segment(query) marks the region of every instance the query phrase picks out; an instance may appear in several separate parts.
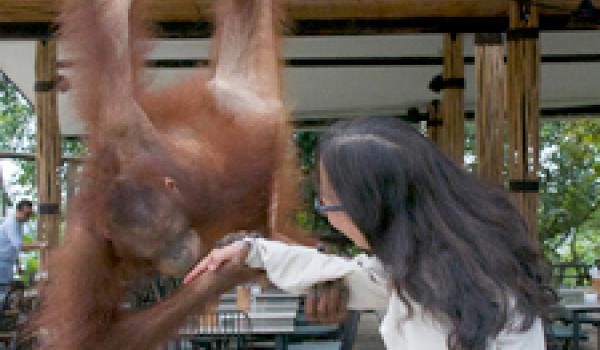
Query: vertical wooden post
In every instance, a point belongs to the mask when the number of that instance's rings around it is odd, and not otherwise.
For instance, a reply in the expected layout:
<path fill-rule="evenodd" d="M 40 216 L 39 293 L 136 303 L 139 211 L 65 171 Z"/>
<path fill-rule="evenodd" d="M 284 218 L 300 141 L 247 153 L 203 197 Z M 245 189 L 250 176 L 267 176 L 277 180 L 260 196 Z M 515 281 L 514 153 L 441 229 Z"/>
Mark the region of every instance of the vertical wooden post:
<path fill-rule="evenodd" d="M 442 127 L 442 123 L 440 108 L 440 100 L 434 100 L 427 108 L 428 117 L 427 124 L 427 134 L 430 139 L 442 150 L 441 141 Z"/>
<path fill-rule="evenodd" d="M 463 35 L 455 33 L 444 34 L 444 42 L 443 46 L 444 56 L 443 81 L 442 112 L 443 125 L 442 148 L 450 158 L 460 165 L 464 164 L 464 68 L 463 45 Z"/>
<path fill-rule="evenodd" d="M 56 84 L 56 40 L 43 40 L 36 43 L 36 50 L 35 71 L 36 81 L 35 85 L 36 99 L 35 109 L 37 118 L 37 152 L 36 156 L 37 166 L 38 194 L 39 205 L 38 212 L 38 240 L 48 242 L 48 249 L 58 246 L 59 233 L 60 195 L 57 172 L 61 160 L 60 143 L 60 133 L 58 119 Z M 42 251 L 40 267 L 40 271 L 47 271 L 47 251 Z"/>
<path fill-rule="evenodd" d="M 502 34 L 498 33 L 480 33 L 475 35 L 475 69 L 477 90 L 476 105 L 476 136 L 478 167 L 479 176 L 486 182 L 503 186 L 504 146 L 505 83 L 505 77 L 504 50 Z"/>
<path fill-rule="evenodd" d="M 507 56 L 508 86 L 509 154 L 508 158 L 509 168 L 510 189 L 513 193 L 516 205 L 527 222 L 531 234 L 537 237 L 537 207 L 539 183 L 537 174 L 539 163 L 539 86 L 540 52 L 538 44 L 538 9 L 533 5 L 515 0 L 511 0 L 509 9 L 510 23 L 507 34 L 508 48 Z"/>

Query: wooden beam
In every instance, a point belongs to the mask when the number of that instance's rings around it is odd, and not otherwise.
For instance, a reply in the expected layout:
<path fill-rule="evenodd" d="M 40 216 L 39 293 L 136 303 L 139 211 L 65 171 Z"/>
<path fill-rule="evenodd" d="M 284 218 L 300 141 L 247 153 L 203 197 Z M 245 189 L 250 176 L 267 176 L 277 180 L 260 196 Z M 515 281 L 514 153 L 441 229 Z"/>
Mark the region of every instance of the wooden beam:
<path fill-rule="evenodd" d="M 0 159 L 19 159 L 31 161 L 36 161 L 37 159 L 36 154 L 31 153 L 13 152 L 0 152 Z M 61 157 L 61 162 L 67 162 L 80 163 L 85 161 L 85 157 L 66 156 Z"/>
<path fill-rule="evenodd" d="M 539 120 L 540 116 L 539 103 L 540 52 L 537 35 L 538 23 L 538 8 L 534 6 L 527 6 L 516 0 L 510 0 L 510 28 L 507 34 L 507 83 L 509 150 L 508 160 L 510 187 L 517 207 L 528 224 L 530 233 L 537 238 L 537 215 L 538 189 L 539 185 L 537 173 L 539 166 Z"/>
<path fill-rule="evenodd" d="M 345 35 L 370 35 L 420 33 L 446 33 L 451 32 L 472 33 L 503 32 L 508 29 L 508 17 L 504 16 L 492 17 L 413 17 L 391 18 L 305 19 L 288 20 L 287 35 L 306 36 Z M 212 25 L 209 19 L 192 21 L 154 22 L 154 37 L 163 39 L 190 38 L 209 38 L 212 33 Z M 0 22 L 0 40 L 33 40 L 46 39 L 53 36 L 56 32 L 57 26 L 50 22 Z M 598 29 L 596 25 L 581 23 L 575 24 L 571 22 L 571 16 L 567 14 L 549 14 L 540 18 L 540 30 L 591 30 Z"/>
<path fill-rule="evenodd" d="M 476 145 L 479 177 L 489 183 L 503 187 L 504 149 L 505 81 L 504 46 L 502 34 L 498 33 L 475 34 L 475 50 L 476 98 Z"/>
<path fill-rule="evenodd" d="M 443 18 L 454 17 L 492 17 L 505 16 L 508 12 L 507 1 L 503 0 L 388 0 L 368 1 L 346 0 L 286 0 L 288 19 L 294 20 L 317 19 L 355 19 L 437 17 Z M 156 22 L 188 22 L 205 21 L 212 18 L 212 9 L 216 0 L 150 0 L 149 5 L 149 17 Z M 63 1 L 57 0 L 1 0 L 0 5 L 0 22 L 53 22 L 58 14 Z M 581 0 L 544 0 L 543 14 L 568 14 L 576 9 Z M 595 6 L 600 6 L 600 0 L 593 0 Z"/>
<path fill-rule="evenodd" d="M 441 150 L 451 159 L 462 166 L 464 154 L 464 72 L 463 45 L 463 34 L 454 33 L 444 35 L 443 52 L 444 52 L 443 83 L 443 89 L 441 107 L 442 124 L 440 142 Z"/>
<path fill-rule="evenodd" d="M 304 68 L 334 68 L 357 67 L 400 67 L 404 66 L 413 67 L 436 66 L 443 66 L 443 57 L 433 56 L 372 56 L 368 57 L 303 57 L 284 59 L 285 67 Z M 210 65 L 210 59 L 200 59 L 190 58 L 182 59 L 172 58 L 164 59 L 147 59 L 144 64 L 148 68 L 165 68 L 169 69 L 207 67 Z M 600 63 L 600 54 L 549 54 L 541 56 L 541 63 Z M 57 63 L 59 69 L 71 69 L 73 62 L 68 60 L 59 60 Z M 465 66 L 471 66 L 475 64 L 475 56 L 464 57 L 464 62 Z M 502 62 L 505 62 L 506 58 L 502 56 Z"/>
<path fill-rule="evenodd" d="M 57 247 L 59 236 L 60 192 L 57 173 L 60 160 L 60 133 L 58 121 L 57 96 L 55 86 L 57 74 L 56 67 L 56 40 L 38 41 L 36 47 L 35 72 L 36 82 L 35 88 L 36 92 L 35 108 L 37 119 L 37 165 L 38 201 L 39 205 L 38 214 L 38 240 L 47 242 L 49 249 Z M 41 271 L 47 271 L 47 251 L 43 250 L 41 260 Z"/>
<path fill-rule="evenodd" d="M 506 0 L 389 0 L 367 1 L 345 0 L 287 0 L 289 16 L 294 19 L 319 18 L 390 18 L 423 17 L 461 17 L 465 16 L 480 17 L 486 16 L 493 17 L 508 14 L 508 8 Z M 581 0 L 543 0 L 544 6 L 541 11 L 545 14 L 569 13 L 577 8 Z M 196 0 L 200 3 L 214 3 L 216 0 Z M 593 0 L 594 5 L 600 5 L 600 1 Z"/>

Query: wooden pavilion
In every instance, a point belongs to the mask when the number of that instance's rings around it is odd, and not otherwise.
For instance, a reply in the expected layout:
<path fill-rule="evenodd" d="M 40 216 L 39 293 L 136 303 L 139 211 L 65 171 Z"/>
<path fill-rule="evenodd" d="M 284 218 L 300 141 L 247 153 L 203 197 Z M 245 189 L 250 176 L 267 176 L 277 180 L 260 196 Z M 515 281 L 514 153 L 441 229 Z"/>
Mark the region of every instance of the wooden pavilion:
<path fill-rule="evenodd" d="M 587 38 L 597 37 L 593 32 L 600 21 L 594 6 L 600 7 L 600 1 L 576 0 L 362 0 L 287 0 L 290 38 L 324 38 L 335 41 L 342 35 L 361 40 L 368 36 L 383 42 L 388 38 L 412 36 L 417 46 L 421 35 L 425 43 L 435 35 L 441 40 L 440 55 L 351 55 L 337 56 L 334 52 L 326 57 L 305 56 L 285 59 L 288 67 L 407 67 L 432 66 L 441 73 L 438 77 L 427 72 L 428 80 L 419 85 L 441 93 L 440 100 L 421 105 L 421 100 L 413 106 L 402 104 L 404 111 L 394 110 L 392 114 L 427 124 L 429 136 L 456 162 L 463 163 L 465 119 L 475 119 L 477 133 L 477 152 L 480 176 L 493 183 L 504 186 L 503 172 L 505 140 L 508 144 L 508 188 L 514 195 L 515 202 L 535 234 L 537 204 L 539 155 L 539 123 L 542 116 L 600 114 L 600 102 L 574 105 L 540 106 L 540 87 L 541 63 L 600 63 L 600 53 L 574 51 L 543 55 L 539 45 L 540 37 L 548 33 L 569 33 L 568 43 L 580 33 Z M 38 127 L 38 148 L 35 157 L 38 163 L 39 209 L 39 238 L 49 242 L 50 247 L 58 245 L 59 189 L 56 169 L 62 163 L 60 147 L 61 128 L 73 121 L 59 123 L 59 74 L 69 63 L 58 58 L 56 41 L 53 37 L 61 0 L 0 0 L 0 43 L 11 40 L 35 41 L 35 83 L 33 87 Z M 205 39 L 211 35 L 210 17 L 213 0 L 151 0 L 150 18 L 156 23 L 156 37 L 164 42 L 182 39 Z M 170 57 L 149 59 L 148 66 L 158 69 L 189 68 L 205 62 L 207 58 Z M 345 114 L 321 115 L 313 110 L 310 117 L 295 115 L 297 127 L 319 127 L 341 117 Z M 473 68 L 474 94 L 469 98 L 471 111 L 465 107 L 465 65 Z M 465 37 L 474 33 L 473 56 L 465 56 Z M 373 114 L 385 114 L 380 110 L 366 109 Z M 594 40 L 591 48 L 598 49 L 600 42 Z M 350 106 L 360 115 L 359 108 Z M 593 102 L 593 91 L 588 100 Z"/>

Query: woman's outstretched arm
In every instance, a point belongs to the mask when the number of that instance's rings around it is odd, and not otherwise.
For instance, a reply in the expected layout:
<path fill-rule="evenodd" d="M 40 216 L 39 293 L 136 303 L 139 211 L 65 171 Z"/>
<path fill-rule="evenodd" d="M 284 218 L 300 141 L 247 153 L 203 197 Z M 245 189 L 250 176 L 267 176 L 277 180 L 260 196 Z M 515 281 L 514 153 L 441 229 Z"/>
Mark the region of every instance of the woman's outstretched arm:
<path fill-rule="evenodd" d="M 259 238 L 253 238 L 238 242 L 220 249 L 213 250 L 186 278 L 186 282 L 192 281 L 194 277 L 207 271 L 216 270 L 224 262 L 231 260 L 244 261 L 250 267 L 264 270 L 269 280 L 278 287 L 289 292 L 301 294 L 307 293 L 312 286 L 324 282 L 342 279 L 349 289 L 348 308 L 358 310 L 386 309 L 388 303 L 389 295 L 389 290 L 382 266 L 375 259 L 362 255 L 351 260 L 333 255 L 324 254 L 312 248 L 291 245 Z"/>

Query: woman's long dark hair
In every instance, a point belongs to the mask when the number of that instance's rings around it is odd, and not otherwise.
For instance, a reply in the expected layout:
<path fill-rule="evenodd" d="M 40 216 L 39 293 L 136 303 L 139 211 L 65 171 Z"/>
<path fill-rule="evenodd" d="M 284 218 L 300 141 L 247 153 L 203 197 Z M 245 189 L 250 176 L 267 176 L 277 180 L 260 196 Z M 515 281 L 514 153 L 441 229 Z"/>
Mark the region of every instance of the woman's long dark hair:
<path fill-rule="evenodd" d="M 374 253 L 388 269 L 396 292 L 412 312 L 411 302 L 417 303 L 437 320 L 449 326 L 448 348 L 454 350 L 485 350 L 488 341 L 494 339 L 502 329 L 508 328 L 518 319 L 514 330 L 527 330 L 544 311 L 550 301 L 540 282 L 543 269 L 540 254 L 529 234 L 524 221 L 507 196 L 501 189 L 484 184 L 446 158 L 432 142 L 407 123 L 391 118 L 371 118 L 338 123 L 321 140 L 319 155 L 330 182 L 346 212 L 366 237 Z"/>

